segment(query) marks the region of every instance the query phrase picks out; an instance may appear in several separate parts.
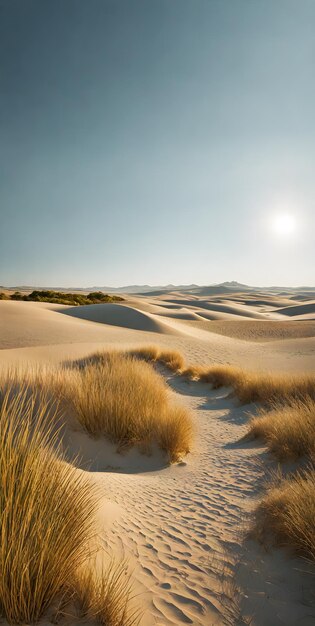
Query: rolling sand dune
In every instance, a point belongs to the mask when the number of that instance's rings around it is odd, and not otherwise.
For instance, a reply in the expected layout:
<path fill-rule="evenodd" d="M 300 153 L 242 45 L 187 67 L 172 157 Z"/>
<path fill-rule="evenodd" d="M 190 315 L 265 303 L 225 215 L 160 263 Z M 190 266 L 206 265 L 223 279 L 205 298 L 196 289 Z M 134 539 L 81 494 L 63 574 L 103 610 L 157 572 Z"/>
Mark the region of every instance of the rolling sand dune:
<path fill-rule="evenodd" d="M 161 323 L 155 321 L 154 317 L 147 313 L 146 314 L 131 307 L 120 304 L 97 304 L 84 306 L 58 309 L 58 312 L 75 318 L 87 320 L 93 322 L 137 330 L 159 333 L 169 333 L 168 328 Z"/>
<path fill-rule="evenodd" d="M 157 313 L 157 315 L 171 318 L 172 319 L 185 320 L 189 321 L 201 319 L 199 314 L 184 308 L 179 308 L 175 310 L 168 310 L 161 312 Z"/>
<path fill-rule="evenodd" d="M 159 306 L 158 301 L 138 298 L 121 305 L 103 304 L 84 307 L 69 307 L 62 305 L 26 302 L 0 301 L 0 347 L 1 351 L 0 368 L 7 362 L 13 363 L 26 360 L 47 359 L 54 361 L 73 356 L 81 356 L 99 347 L 118 344 L 131 347 L 134 343 L 158 343 L 180 349 L 189 361 L 204 363 L 229 363 L 257 369 L 297 370 L 302 369 L 314 369 L 315 354 L 311 345 L 306 351 L 304 343 L 300 353 L 297 348 L 291 357 L 282 355 L 290 355 L 293 338 L 313 337 L 313 322 L 287 322 L 276 327 L 274 322 L 260 322 L 251 319 L 246 321 L 238 316 L 227 320 L 224 313 L 198 308 L 195 299 L 191 313 L 200 317 L 198 321 L 184 319 L 177 315 L 178 309 L 171 315 L 159 315 L 147 312 Z M 204 320 L 201 316 L 207 314 L 220 317 L 215 321 Z M 257 353 L 257 343 L 261 346 Z M 92 318 L 101 320 L 92 322 Z M 188 306 L 184 311 L 190 311 Z"/>
<path fill-rule="evenodd" d="M 195 321 L 194 326 L 213 333 L 217 333 L 229 337 L 239 339 L 246 341 L 260 342 L 271 341 L 278 341 L 284 339 L 290 339 L 307 338 L 315 337 L 315 320 L 295 321 L 286 322 L 281 321 L 253 320 L 247 320 L 243 318 L 240 320 L 230 319 L 227 321 L 219 318 L 216 322 L 214 317 L 212 322 L 202 321 Z"/>
<path fill-rule="evenodd" d="M 251 626 L 308 626 L 315 623 L 315 603 L 310 566 L 281 551 L 265 550 L 253 541 L 244 540 L 245 521 L 253 509 L 264 477 L 262 468 L 267 454 L 261 445 L 239 442 L 246 429 L 248 407 L 240 407 L 229 397 L 230 389 L 213 391 L 206 385 L 188 382 L 161 370 L 168 381 L 171 394 L 192 410 L 196 436 L 192 452 L 182 463 L 168 467 L 155 450 L 151 457 L 142 455 L 133 448 L 121 456 L 109 442 L 90 439 L 86 434 L 69 428 L 64 441 L 65 447 L 81 459 L 79 465 L 103 491 L 105 500 L 99 515 L 100 542 L 108 554 L 127 558 L 131 567 L 137 599 L 144 610 L 141 626 L 178 626 L 186 624 L 197 626 L 223 626 L 240 611 L 244 617 L 252 616 Z M 283 313 L 280 322 L 268 319 L 268 311 L 260 313 L 261 302 L 256 293 L 256 303 L 233 305 L 230 293 L 221 303 L 170 295 L 154 297 L 129 298 L 122 304 L 105 304 L 76 307 L 39 303 L 0 301 L 0 368 L 21 365 L 53 363 L 86 356 L 101 348 L 129 348 L 153 343 L 182 351 L 189 363 L 230 363 L 257 370 L 288 371 L 315 371 L 315 322 L 290 319 L 313 303 L 294 306 L 292 314 Z M 201 317 L 210 315 L 219 317 L 215 322 Z"/>
<path fill-rule="evenodd" d="M 255 319 L 264 318 L 264 315 L 257 310 L 252 309 L 247 306 L 247 307 L 239 305 L 239 306 L 231 304 L 225 302 L 220 304 L 216 302 L 210 302 L 202 300 L 199 300 L 197 304 L 198 308 L 212 311 L 217 312 L 228 313 L 234 315 L 238 315 Z M 186 306 L 192 303 L 188 300 L 179 299 L 176 303 Z"/>

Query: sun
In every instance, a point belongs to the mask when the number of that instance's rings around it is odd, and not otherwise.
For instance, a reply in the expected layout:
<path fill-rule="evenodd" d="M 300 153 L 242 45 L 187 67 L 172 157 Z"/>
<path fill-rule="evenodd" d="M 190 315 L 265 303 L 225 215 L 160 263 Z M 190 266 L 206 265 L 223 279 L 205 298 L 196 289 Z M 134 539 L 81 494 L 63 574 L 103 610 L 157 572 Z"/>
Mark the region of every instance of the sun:
<path fill-rule="evenodd" d="M 278 214 L 272 218 L 272 230 L 278 235 L 284 237 L 292 236 L 296 230 L 296 220 L 294 216 L 290 214 L 284 213 L 280 213 L 282 214 Z"/>

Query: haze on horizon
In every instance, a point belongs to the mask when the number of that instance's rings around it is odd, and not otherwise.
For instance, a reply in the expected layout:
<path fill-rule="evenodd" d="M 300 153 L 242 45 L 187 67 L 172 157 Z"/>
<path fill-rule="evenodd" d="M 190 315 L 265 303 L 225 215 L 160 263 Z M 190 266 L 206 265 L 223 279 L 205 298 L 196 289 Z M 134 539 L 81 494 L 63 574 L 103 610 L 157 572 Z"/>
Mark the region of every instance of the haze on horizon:
<path fill-rule="evenodd" d="M 66 286 L 147 284 L 211 284 L 233 279 L 250 285 L 314 285 L 315 254 L 315 134 L 314 115 L 315 3 L 311 0 L 252 0 L 132 0 L 0 0 L 0 212 L 0 285 Z"/>

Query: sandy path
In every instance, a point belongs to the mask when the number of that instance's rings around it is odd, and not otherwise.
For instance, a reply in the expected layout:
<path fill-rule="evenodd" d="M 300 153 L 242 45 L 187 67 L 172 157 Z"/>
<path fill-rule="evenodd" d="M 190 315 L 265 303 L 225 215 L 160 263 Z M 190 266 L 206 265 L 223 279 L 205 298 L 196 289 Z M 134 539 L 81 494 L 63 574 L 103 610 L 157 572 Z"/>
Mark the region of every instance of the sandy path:
<path fill-rule="evenodd" d="M 185 624 L 204 626 L 232 623 L 236 617 L 239 603 L 244 614 L 258 611 L 256 617 L 251 623 L 259 626 L 308 624 L 304 620 L 315 616 L 315 608 L 311 609 L 305 602 L 305 591 L 310 585 L 310 576 L 299 573 L 287 578 L 286 573 L 289 563 L 286 556 L 282 561 L 265 558 L 264 550 L 250 542 L 244 547 L 243 538 L 247 515 L 254 506 L 262 471 L 257 459 L 265 453 L 263 448 L 236 443 L 246 429 L 245 409 L 235 407 L 225 392 L 208 392 L 205 386 L 169 378 L 170 384 L 175 385 L 181 400 L 193 409 L 196 432 L 195 449 L 186 464 L 171 467 L 161 471 L 141 474 L 105 474 L 103 479 L 107 497 L 122 507 L 123 513 L 114 525 L 108 542 L 114 552 L 128 555 L 134 568 L 133 577 L 137 582 L 140 593 L 138 601 L 146 611 L 141 626 L 167 626 Z M 235 595 L 233 572 L 239 570 L 238 559 L 242 562 L 240 579 L 243 588 Z M 251 583 L 253 568 L 258 558 L 263 576 Z M 294 592 L 288 599 L 288 587 L 294 585 Z M 287 597 L 286 605 L 282 603 L 281 596 Z M 229 622 L 231 610 L 234 618 Z"/>

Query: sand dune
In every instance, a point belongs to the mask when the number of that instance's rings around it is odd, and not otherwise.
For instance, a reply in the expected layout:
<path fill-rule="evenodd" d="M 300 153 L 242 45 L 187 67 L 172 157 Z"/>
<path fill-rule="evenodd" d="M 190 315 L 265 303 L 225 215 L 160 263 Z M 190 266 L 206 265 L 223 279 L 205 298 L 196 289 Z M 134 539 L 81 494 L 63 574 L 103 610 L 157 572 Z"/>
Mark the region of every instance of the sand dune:
<path fill-rule="evenodd" d="M 296 321 L 296 319 L 289 322 L 280 320 L 275 321 L 261 320 L 247 320 L 243 318 L 239 320 L 232 319 L 224 320 L 219 318 L 215 321 L 215 317 L 207 317 L 214 321 L 195 321 L 194 326 L 198 328 L 229 337 L 239 339 L 246 341 L 258 342 L 275 341 L 290 339 L 307 338 L 315 337 L 315 320 Z"/>
<path fill-rule="evenodd" d="M 198 302 L 195 301 L 194 304 L 200 309 L 205 309 L 211 311 L 218 312 L 227 313 L 235 315 L 239 315 L 243 317 L 247 317 L 255 319 L 264 318 L 264 315 L 257 310 L 249 308 L 248 306 L 244 307 L 240 305 L 230 304 L 225 301 L 221 303 L 213 302 L 205 300 L 198 300 Z M 188 300 L 184 299 L 179 299 L 175 301 L 170 299 L 171 302 L 176 302 L 186 307 L 192 304 L 192 302 Z"/>
<path fill-rule="evenodd" d="M 108 325 L 144 331 L 159 333 L 169 333 L 168 327 L 161 323 L 157 322 L 154 317 L 147 313 L 144 313 L 132 307 L 120 304 L 98 304 L 85 306 L 58 309 L 58 312 L 72 317 Z"/>
<path fill-rule="evenodd" d="M 160 312 L 156 314 L 162 317 L 169 317 L 170 319 L 187 320 L 187 321 L 196 320 L 200 319 L 200 318 L 199 314 L 193 311 L 189 311 L 188 309 L 183 308 L 179 308 L 175 310 L 168 310 L 161 312 Z"/>
<path fill-rule="evenodd" d="M 303 337 L 313 337 L 313 326 L 311 322 L 288 320 L 283 316 L 281 324 L 244 318 L 226 313 L 210 310 L 211 303 L 207 302 L 207 309 L 200 307 L 194 298 L 192 307 L 179 305 L 177 309 L 161 308 L 159 299 L 134 298 L 123 305 L 104 304 L 77 308 L 71 306 L 71 314 L 61 314 L 70 308 L 62 305 L 26 302 L 0 301 L 0 366 L 17 363 L 21 360 L 46 360 L 57 361 L 63 358 L 82 356 L 102 346 L 121 345 L 128 347 L 141 343 L 158 343 L 180 349 L 190 362 L 211 363 L 230 363 L 254 369 L 269 369 L 286 370 L 314 369 L 315 353 L 312 345 L 304 346 L 300 352 L 296 349 L 292 352 L 294 338 L 303 341 Z M 257 342 L 261 346 L 257 353 Z M 217 321 L 209 321 L 208 316 Z M 193 319 L 187 319 L 192 313 Z M 150 312 L 158 310 L 159 314 Z"/>
<path fill-rule="evenodd" d="M 78 307 L 41 303 L 0 301 L 0 349 L 32 347 L 42 345 L 63 344 L 77 342 L 93 342 L 110 340 L 112 335 L 117 337 L 117 331 L 123 334 L 125 329 L 126 337 L 132 340 L 132 334 L 128 336 L 128 331 L 135 330 L 142 332 L 145 338 L 149 333 L 160 334 L 168 334 L 172 331 L 175 335 L 177 330 L 170 331 L 169 327 L 161 321 L 132 308 L 118 305 L 106 304 L 103 309 L 103 304 Z"/>
<path fill-rule="evenodd" d="M 219 321 L 232 320 L 244 320 L 246 321 L 251 318 L 241 315 L 237 315 L 221 311 L 209 310 L 198 309 L 198 315 L 201 320 L 210 320 L 208 321 L 215 320 Z M 210 330 L 210 325 L 209 328 Z"/>

